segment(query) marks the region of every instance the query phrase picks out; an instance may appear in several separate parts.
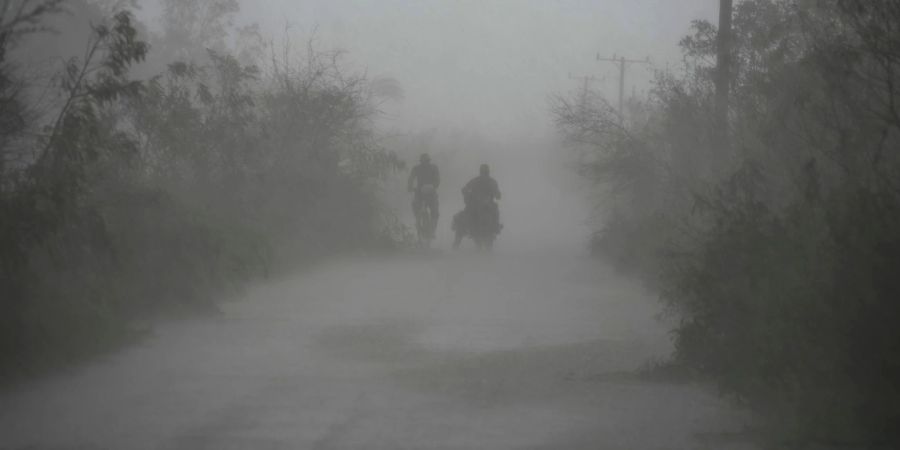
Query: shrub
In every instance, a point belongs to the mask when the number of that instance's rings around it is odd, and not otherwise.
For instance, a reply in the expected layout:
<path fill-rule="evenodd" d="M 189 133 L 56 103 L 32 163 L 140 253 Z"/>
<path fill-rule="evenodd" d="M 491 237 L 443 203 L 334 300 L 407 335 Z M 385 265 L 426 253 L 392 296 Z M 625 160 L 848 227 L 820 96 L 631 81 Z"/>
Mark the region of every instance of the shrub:
<path fill-rule="evenodd" d="M 76 360 L 134 335 L 133 320 L 150 318 L 167 310 L 210 310 L 218 299 L 273 269 L 361 248 L 394 248 L 405 237 L 377 201 L 378 183 L 401 163 L 391 152 L 379 145 L 372 121 L 377 97 L 366 78 L 343 73 L 336 56 L 312 51 L 296 68 L 280 63 L 266 71 L 238 60 L 224 49 L 208 51 L 204 61 L 172 62 L 164 73 L 142 83 L 129 77 L 130 66 L 143 61 L 151 49 L 140 38 L 131 14 L 120 11 L 94 27 L 83 59 L 70 59 L 57 77 L 61 101 L 46 127 L 29 116 L 27 102 L 15 95 L 26 82 L 17 79 L 14 66 L 0 65 L 0 127 L 0 301 L 0 378 L 22 376 Z M 56 0 L 25 4 L 19 16 L 0 19 L 0 50 L 9 49 L 20 25 L 31 27 L 58 10 Z"/>
<path fill-rule="evenodd" d="M 900 340 L 896 274 L 900 266 L 900 197 L 898 193 L 900 117 L 896 114 L 900 33 L 894 26 L 900 18 L 895 2 L 836 0 L 823 2 L 747 0 L 735 6 L 735 74 L 727 145 L 717 145 L 711 122 L 713 68 L 704 62 L 714 55 L 715 26 L 704 22 L 695 22 L 695 34 L 682 41 L 687 63 L 684 75 L 661 74 L 650 98 L 624 122 L 608 114 L 558 114 L 565 134 L 592 148 L 598 169 L 586 172 L 596 182 L 613 186 L 614 205 L 595 241 L 596 248 L 633 268 L 656 285 L 680 322 L 674 333 L 677 361 L 714 381 L 725 394 L 759 413 L 771 442 L 895 448 L 900 440 L 894 425 L 900 420 Z M 643 162 L 641 171 L 619 164 L 618 154 Z M 640 173 L 660 173 L 650 181 Z"/>

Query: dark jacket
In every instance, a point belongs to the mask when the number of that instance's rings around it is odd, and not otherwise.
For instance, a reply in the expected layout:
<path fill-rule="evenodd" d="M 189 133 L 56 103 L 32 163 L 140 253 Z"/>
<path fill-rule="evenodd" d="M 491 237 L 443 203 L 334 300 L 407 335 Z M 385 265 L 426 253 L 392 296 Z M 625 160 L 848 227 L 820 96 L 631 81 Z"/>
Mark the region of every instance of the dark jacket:
<path fill-rule="evenodd" d="M 486 198 L 492 200 L 501 199 L 501 194 L 496 180 L 489 176 L 483 176 L 479 175 L 468 182 L 462 190 L 463 195 L 467 202 L 469 198 Z"/>
<path fill-rule="evenodd" d="M 421 163 L 414 167 L 411 171 L 408 183 L 408 187 L 411 191 L 415 186 L 416 192 L 424 185 L 432 185 L 435 189 L 439 187 L 440 181 L 440 175 L 436 164 L 430 163 Z"/>

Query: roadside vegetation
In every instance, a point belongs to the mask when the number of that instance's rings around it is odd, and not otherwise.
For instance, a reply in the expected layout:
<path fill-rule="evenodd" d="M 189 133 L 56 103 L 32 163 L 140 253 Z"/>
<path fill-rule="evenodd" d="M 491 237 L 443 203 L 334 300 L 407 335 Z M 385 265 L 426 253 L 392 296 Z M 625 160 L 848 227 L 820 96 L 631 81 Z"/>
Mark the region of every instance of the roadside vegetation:
<path fill-rule="evenodd" d="M 727 129 L 717 125 L 715 99 L 716 26 L 703 21 L 694 22 L 691 34 L 682 40 L 684 68 L 658 74 L 651 94 L 630 100 L 623 118 L 600 97 L 590 93 L 554 100 L 553 108 L 560 132 L 581 157 L 580 172 L 598 185 L 599 225 L 592 245 L 595 252 L 636 273 L 658 289 L 679 324 L 674 332 L 676 362 L 715 382 L 724 394 L 758 413 L 762 435 L 778 448 L 897 448 L 900 444 L 900 275 L 900 3 L 888 0 L 746 0 L 735 3 L 733 74 Z"/>
<path fill-rule="evenodd" d="M 93 2 L 85 0 L 19 0 L 5 3 L 0 15 L 0 380 L 24 377 L 77 360 L 118 343 L 134 333 L 131 323 L 167 311 L 209 311 L 215 301 L 271 271 L 345 251 L 389 249 L 400 244 L 404 229 L 381 206 L 376 196 L 380 181 L 403 163 L 382 146 L 373 124 L 380 103 L 400 94 L 398 86 L 344 71 L 339 53 L 323 52 L 311 45 L 294 52 L 288 43 L 278 46 L 266 42 L 252 27 L 239 29 L 231 23 L 238 8 L 236 0 L 163 1 L 166 29 L 153 34 L 129 12 L 135 2 Z M 40 77 L 12 56 L 51 33 L 59 18 L 87 17 L 92 25 L 77 54 Z"/>

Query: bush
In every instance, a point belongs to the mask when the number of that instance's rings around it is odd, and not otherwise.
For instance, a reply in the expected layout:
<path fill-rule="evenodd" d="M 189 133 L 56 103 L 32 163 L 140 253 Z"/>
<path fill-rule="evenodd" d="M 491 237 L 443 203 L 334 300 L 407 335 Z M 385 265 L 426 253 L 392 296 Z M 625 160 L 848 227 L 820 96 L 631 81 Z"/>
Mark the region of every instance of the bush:
<path fill-rule="evenodd" d="M 703 62 L 713 56 L 715 27 L 705 22 L 695 22 L 695 34 L 683 40 L 687 69 L 683 75 L 660 74 L 655 91 L 623 122 L 600 107 L 584 108 L 578 117 L 558 113 L 563 133 L 594 150 L 587 175 L 599 183 L 613 186 L 614 206 L 594 241 L 596 249 L 654 282 L 680 322 L 674 333 L 677 362 L 714 381 L 726 395 L 760 413 L 769 442 L 802 446 L 811 444 L 895 448 L 900 442 L 895 426 L 900 420 L 900 307 L 896 301 L 900 263 L 900 188 L 899 120 L 895 108 L 900 80 L 900 35 L 895 26 L 900 12 L 893 2 L 842 0 L 822 2 L 747 0 L 735 6 L 735 73 L 727 145 L 718 145 L 712 123 L 712 68 Z M 641 162 L 641 170 L 621 165 L 622 155 Z M 641 173 L 662 174 L 649 182 Z"/>
<path fill-rule="evenodd" d="M 142 41 L 130 13 L 120 12 L 94 26 L 84 59 L 70 59 L 57 78 L 61 102 L 48 126 L 40 127 L 28 113 L 28 103 L 16 95 L 27 82 L 17 79 L 15 67 L 0 64 L 0 135 L 0 326 L 0 378 L 25 376 L 83 358 L 135 335 L 132 324 L 167 311 L 209 311 L 216 301 L 272 269 L 357 249 L 397 247 L 405 237 L 376 199 L 379 182 L 402 163 L 378 142 L 372 123 L 377 95 L 364 77 L 343 73 L 336 55 L 312 51 L 297 67 L 280 62 L 266 70 L 241 62 L 222 48 L 207 52 L 204 61 L 172 62 L 164 73 L 144 83 L 129 78 L 129 69 L 148 55 L 149 46 Z M 0 19 L 0 56 L 17 43 L 10 36 L 25 38 L 47 16 L 58 11 L 59 0 L 25 3 L 18 16 Z"/>

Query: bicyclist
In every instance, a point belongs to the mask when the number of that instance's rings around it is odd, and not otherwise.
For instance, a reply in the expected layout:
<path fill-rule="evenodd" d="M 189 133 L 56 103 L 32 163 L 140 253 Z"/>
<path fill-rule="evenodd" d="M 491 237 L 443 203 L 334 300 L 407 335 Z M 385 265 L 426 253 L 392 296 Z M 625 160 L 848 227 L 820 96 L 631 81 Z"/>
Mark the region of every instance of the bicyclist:
<path fill-rule="evenodd" d="M 432 226 L 436 226 L 439 215 L 439 204 L 437 192 L 440 182 L 440 175 L 437 166 L 431 162 L 430 156 L 426 153 L 421 155 L 419 164 L 412 169 L 408 180 L 408 190 L 414 193 L 412 204 L 413 213 L 418 217 L 419 209 L 426 206 L 428 207 L 431 215 L 431 222 Z"/>

